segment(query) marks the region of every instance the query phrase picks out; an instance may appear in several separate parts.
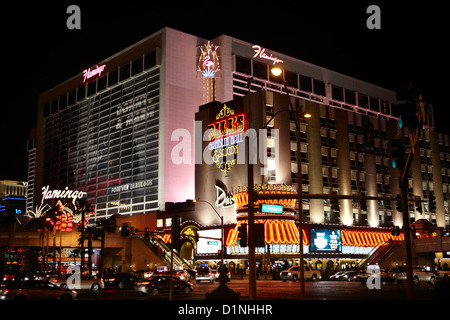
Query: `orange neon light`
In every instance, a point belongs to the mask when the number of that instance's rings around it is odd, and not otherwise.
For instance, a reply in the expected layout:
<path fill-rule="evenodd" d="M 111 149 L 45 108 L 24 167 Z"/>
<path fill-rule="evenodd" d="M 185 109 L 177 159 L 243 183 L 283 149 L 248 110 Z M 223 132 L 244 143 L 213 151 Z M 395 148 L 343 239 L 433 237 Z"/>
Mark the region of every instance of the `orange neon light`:
<path fill-rule="evenodd" d="M 261 204 L 282 205 L 284 207 L 295 208 L 296 199 L 271 199 L 263 200 L 259 200 L 254 202 L 255 206 L 257 206 Z M 234 194 L 234 197 L 237 209 L 247 206 L 248 202 L 248 192 L 241 192 Z M 275 191 L 271 190 L 273 191 L 259 191 L 258 194 L 294 194 L 294 193 L 283 191 Z"/>
<path fill-rule="evenodd" d="M 374 247 L 383 244 L 381 243 L 390 240 L 388 239 L 397 240 L 404 240 L 403 233 L 399 236 L 391 236 L 390 232 L 376 231 L 364 231 L 346 230 L 342 230 L 341 234 L 342 244 L 344 246 Z"/>
<path fill-rule="evenodd" d="M 286 221 L 282 220 L 257 220 L 256 223 L 265 223 L 265 244 L 298 244 L 300 239 L 299 231 L 295 224 L 295 221 L 290 220 Z M 243 222 L 238 222 L 235 228 L 229 231 L 226 241 L 226 245 L 236 245 L 237 243 L 238 229 Z M 303 245 L 309 245 L 309 240 L 305 230 L 303 230 Z"/>

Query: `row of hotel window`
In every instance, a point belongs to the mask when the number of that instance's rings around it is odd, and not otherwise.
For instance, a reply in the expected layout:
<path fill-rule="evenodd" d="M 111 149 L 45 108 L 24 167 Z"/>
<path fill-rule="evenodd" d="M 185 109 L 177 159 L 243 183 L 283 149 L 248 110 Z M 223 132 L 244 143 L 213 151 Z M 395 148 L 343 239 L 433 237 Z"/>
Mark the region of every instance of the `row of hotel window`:
<path fill-rule="evenodd" d="M 115 70 L 108 73 L 104 76 L 97 79 L 83 86 L 57 98 L 44 105 L 43 110 L 43 117 L 47 117 L 47 116 L 83 100 L 88 97 L 107 88 L 112 87 L 119 83 L 150 69 L 157 65 L 157 55 L 156 50 L 141 57 L 122 66 Z"/>
<path fill-rule="evenodd" d="M 331 88 L 331 98 L 334 100 L 347 103 L 353 105 L 357 105 L 363 108 L 369 109 L 376 112 L 380 112 L 386 114 L 391 114 L 389 106 L 389 102 L 381 101 L 377 98 L 359 93 L 356 96 L 356 91 L 332 85 Z M 284 74 L 284 80 L 287 86 L 299 90 L 310 93 L 313 93 L 322 96 L 326 96 L 326 91 L 325 84 L 323 81 L 289 71 L 285 69 Z M 259 79 L 266 80 L 277 83 L 282 83 L 282 79 L 279 78 L 272 75 L 267 64 L 242 57 L 236 55 L 236 71 Z M 393 108 L 392 113 L 393 116 L 398 116 Z"/>

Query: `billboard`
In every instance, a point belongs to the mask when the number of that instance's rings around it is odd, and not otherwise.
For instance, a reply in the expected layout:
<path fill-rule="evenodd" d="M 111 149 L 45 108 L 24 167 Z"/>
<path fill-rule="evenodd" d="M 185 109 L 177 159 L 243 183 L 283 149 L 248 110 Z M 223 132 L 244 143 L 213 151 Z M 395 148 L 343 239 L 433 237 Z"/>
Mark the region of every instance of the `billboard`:
<path fill-rule="evenodd" d="M 222 230 L 220 229 L 211 229 L 207 230 L 198 230 L 199 239 L 197 243 L 197 254 L 217 254 L 222 248 L 222 240 L 221 242 Z"/>
<path fill-rule="evenodd" d="M 337 229 L 310 229 L 311 239 L 311 248 L 310 252 L 341 252 L 341 230 Z"/>

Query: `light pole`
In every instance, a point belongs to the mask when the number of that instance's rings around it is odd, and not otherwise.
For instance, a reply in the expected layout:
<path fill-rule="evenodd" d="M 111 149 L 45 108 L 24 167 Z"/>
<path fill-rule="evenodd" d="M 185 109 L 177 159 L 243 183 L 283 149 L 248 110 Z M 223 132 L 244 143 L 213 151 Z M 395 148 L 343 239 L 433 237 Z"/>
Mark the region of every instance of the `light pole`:
<path fill-rule="evenodd" d="M 300 127 L 300 118 L 310 118 L 311 114 L 304 112 L 300 112 L 299 107 L 297 107 L 295 111 L 291 101 L 289 91 L 285 80 L 281 78 L 288 98 L 289 103 L 290 111 L 295 122 L 296 128 L 296 135 L 297 147 L 296 156 L 297 160 L 298 182 L 298 201 L 299 223 L 299 232 L 300 238 L 299 242 L 300 274 L 300 299 L 304 299 L 305 295 L 305 290 L 304 286 L 305 282 L 304 275 L 304 264 L 303 241 L 303 212 L 302 203 L 303 199 L 302 194 L 302 186 L 301 163 L 301 150 Z M 277 77 L 282 77 L 283 70 L 279 67 L 275 67 L 271 69 L 271 74 Z"/>
<path fill-rule="evenodd" d="M 220 215 L 211 203 L 205 200 L 202 200 L 198 198 L 192 201 L 195 202 L 200 202 L 207 203 L 214 211 L 220 219 L 221 221 L 221 264 L 224 264 L 224 251 L 225 247 L 224 238 L 224 229 L 223 216 Z"/>

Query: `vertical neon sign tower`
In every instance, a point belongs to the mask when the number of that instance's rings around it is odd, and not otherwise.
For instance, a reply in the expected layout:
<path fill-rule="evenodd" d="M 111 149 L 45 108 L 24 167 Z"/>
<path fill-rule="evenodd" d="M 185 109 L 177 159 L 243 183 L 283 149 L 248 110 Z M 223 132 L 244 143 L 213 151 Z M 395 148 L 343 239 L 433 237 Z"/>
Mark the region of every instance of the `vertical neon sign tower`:
<path fill-rule="evenodd" d="M 215 100 L 216 85 L 215 80 L 216 74 L 221 71 L 219 58 L 217 53 L 218 45 L 214 45 L 209 40 L 207 43 L 199 47 L 200 51 L 200 54 L 197 67 L 197 71 L 200 72 L 203 78 L 203 103 L 205 104 Z"/>

